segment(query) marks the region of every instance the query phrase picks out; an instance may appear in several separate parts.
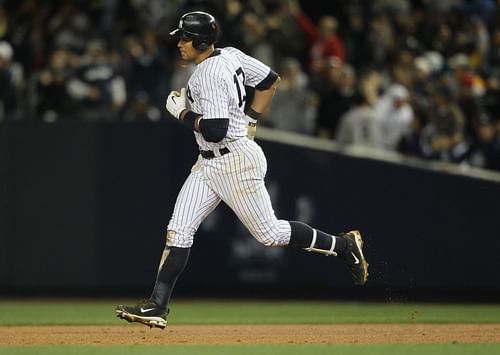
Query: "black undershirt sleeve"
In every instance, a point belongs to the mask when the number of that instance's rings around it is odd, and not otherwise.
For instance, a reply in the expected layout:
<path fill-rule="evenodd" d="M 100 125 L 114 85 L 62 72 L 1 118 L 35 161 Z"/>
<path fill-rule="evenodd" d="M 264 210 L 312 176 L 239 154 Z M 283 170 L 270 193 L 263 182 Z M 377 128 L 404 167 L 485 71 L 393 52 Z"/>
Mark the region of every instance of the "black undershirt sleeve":
<path fill-rule="evenodd" d="M 260 90 L 266 90 L 270 89 L 279 76 L 277 73 L 272 70 L 270 70 L 270 71 L 266 78 L 259 83 L 259 84 L 255 86 L 255 89 Z"/>

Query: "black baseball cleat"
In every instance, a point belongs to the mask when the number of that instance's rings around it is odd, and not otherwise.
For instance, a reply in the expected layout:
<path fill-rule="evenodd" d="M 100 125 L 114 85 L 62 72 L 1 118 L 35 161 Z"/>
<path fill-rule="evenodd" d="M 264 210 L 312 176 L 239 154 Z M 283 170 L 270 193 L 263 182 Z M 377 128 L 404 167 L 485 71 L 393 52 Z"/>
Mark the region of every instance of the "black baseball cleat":
<path fill-rule="evenodd" d="M 138 322 L 147 325 L 151 328 L 156 327 L 163 329 L 165 328 L 167 323 L 166 319 L 168 314 L 168 310 L 159 306 L 154 302 L 150 300 L 143 300 L 136 305 L 128 306 L 120 305 L 116 307 L 115 311 L 118 317 L 125 320 L 129 322 Z"/>
<path fill-rule="evenodd" d="M 351 273 L 352 279 L 356 285 L 363 285 L 366 283 L 368 275 L 368 264 L 363 254 L 362 248 L 363 246 L 363 241 L 361 235 L 359 231 L 350 231 L 350 232 L 342 234 L 338 237 L 343 238 L 346 242 L 346 247 L 345 251 L 341 254 L 339 254 L 339 258 L 344 261 L 345 264 Z"/>

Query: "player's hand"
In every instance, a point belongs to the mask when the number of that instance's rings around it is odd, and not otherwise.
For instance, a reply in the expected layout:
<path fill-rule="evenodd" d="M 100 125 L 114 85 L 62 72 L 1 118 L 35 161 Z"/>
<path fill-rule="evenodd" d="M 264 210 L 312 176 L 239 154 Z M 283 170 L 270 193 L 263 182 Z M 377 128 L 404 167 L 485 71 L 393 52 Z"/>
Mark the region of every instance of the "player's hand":
<path fill-rule="evenodd" d="M 187 89 L 183 88 L 179 91 L 171 91 L 168 96 L 166 102 L 166 108 L 169 113 L 179 120 L 181 112 L 185 109 L 187 105 L 186 96 L 186 90 Z"/>
<path fill-rule="evenodd" d="M 247 138 L 253 141 L 256 134 L 257 126 L 257 120 L 256 120 L 252 118 L 247 115 L 246 117 L 247 123 Z"/>

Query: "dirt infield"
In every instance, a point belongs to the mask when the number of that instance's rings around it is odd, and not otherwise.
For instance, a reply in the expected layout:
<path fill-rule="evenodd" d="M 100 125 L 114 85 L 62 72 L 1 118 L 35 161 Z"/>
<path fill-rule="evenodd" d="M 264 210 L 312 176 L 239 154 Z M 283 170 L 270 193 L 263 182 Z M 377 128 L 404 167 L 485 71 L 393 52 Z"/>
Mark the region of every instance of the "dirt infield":
<path fill-rule="evenodd" d="M 309 343 L 320 344 L 390 344 L 405 343 L 409 344 L 422 343 L 500 343 L 500 324 L 367 324 L 289 325 L 170 325 L 164 330 L 148 328 L 142 325 L 131 324 L 119 326 L 6 326 L 0 327 L 0 345 L 74 345 L 97 344 L 109 345 L 176 344 L 305 344 Z"/>

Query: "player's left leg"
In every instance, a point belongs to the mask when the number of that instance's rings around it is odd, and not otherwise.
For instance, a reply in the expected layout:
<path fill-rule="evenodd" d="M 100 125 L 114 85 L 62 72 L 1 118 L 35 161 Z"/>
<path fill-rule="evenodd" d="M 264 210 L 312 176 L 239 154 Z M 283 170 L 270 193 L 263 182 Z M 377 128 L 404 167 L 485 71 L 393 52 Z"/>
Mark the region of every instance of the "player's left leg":
<path fill-rule="evenodd" d="M 116 309 L 117 316 L 130 322 L 139 322 L 154 327 L 165 328 L 167 323 L 166 318 L 168 314 L 168 306 L 173 289 L 188 260 L 195 233 L 201 223 L 216 207 L 220 203 L 220 199 L 207 185 L 202 171 L 193 168 L 191 173 L 186 180 L 178 196 L 168 228 L 165 247 L 161 259 L 153 292 L 149 298 L 135 305 L 129 306 L 119 305 Z"/>

